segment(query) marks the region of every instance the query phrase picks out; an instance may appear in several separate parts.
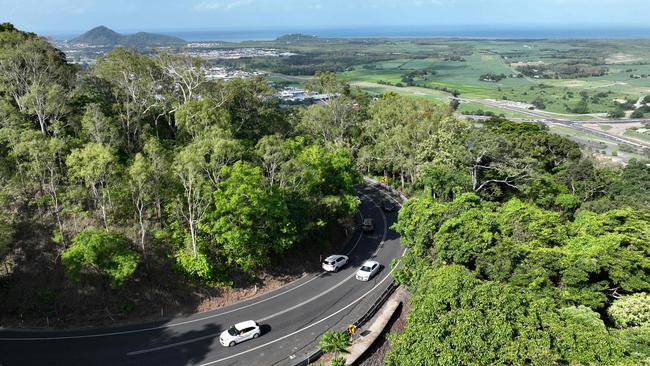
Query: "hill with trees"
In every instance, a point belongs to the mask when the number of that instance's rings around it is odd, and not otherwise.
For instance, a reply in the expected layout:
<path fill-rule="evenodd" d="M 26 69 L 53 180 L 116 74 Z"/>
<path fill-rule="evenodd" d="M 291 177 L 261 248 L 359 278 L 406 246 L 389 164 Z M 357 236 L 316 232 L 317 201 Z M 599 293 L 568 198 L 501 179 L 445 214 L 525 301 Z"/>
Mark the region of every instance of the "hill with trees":
<path fill-rule="evenodd" d="M 406 329 L 391 336 L 386 365 L 464 365 L 487 364 L 633 365 L 650 363 L 650 311 L 647 304 L 650 283 L 650 164 L 632 159 L 626 167 L 603 165 L 582 154 L 578 144 L 549 132 L 545 126 L 497 119 L 476 123 L 456 119 L 449 107 L 428 100 L 388 93 L 373 99 L 330 73 L 318 73 L 309 89 L 334 96 L 327 103 L 281 108 L 264 78 L 206 81 L 201 59 L 163 53 L 150 56 L 117 47 L 88 71 L 77 69 L 45 40 L 3 24 L 0 36 L 0 323 L 65 326 L 80 318 L 83 324 L 96 324 L 108 314 L 112 320 L 139 319 L 160 309 L 196 304 L 199 296 L 214 296 L 236 283 L 257 283 L 263 273 L 276 271 L 284 259 L 296 266 L 324 246 L 320 240 L 356 211 L 358 203 L 354 193 L 362 175 L 374 176 L 412 196 L 401 210 L 396 228 L 408 250 L 394 276 L 412 294 Z"/>
<path fill-rule="evenodd" d="M 112 47 L 121 46 L 139 48 L 157 47 L 166 46 L 181 46 L 186 44 L 187 42 L 177 37 L 152 33 L 142 32 L 126 35 L 120 34 L 104 26 L 98 26 L 72 39 L 70 43 L 81 44 L 86 44 L 96 46 Z"/>

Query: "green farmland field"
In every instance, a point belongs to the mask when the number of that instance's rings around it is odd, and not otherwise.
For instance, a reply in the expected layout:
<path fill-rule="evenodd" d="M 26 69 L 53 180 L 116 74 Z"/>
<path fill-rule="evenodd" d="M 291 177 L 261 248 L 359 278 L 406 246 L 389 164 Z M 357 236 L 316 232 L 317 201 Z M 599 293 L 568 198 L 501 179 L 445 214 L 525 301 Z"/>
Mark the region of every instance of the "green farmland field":
<path fill-rule="evenodd" d="M 297 54 L 289 57 L 268 57 L 222 61 L 228 66 L 265 70 L 273 73 L 275 79 L 283 79 L 277 75 L 287 75 L 285 80 L 297 85 L 318 71 L 332 71 L 373 95 L 390 91 L 438 100 L 445 102 L 451 91 L 459 92 L 462 97 L 474 99 L 508 100 L 536 104 L 539 109 L 570 116 L 574 119 L 606 118 L 606 113 L 621 109 L 630 112 L 632 104 L 642 97 L 650 94 L 650 40 L 536 40 L 418 39 L 330 39 L 294 37 L 275 41 L 261 41 L 232 44 L 224 47 L 256 47 L 273 48 Z M 497 81 L 485 76 L 498 75 Z M 465 111 L 475 106 L 463 106 Z"/>

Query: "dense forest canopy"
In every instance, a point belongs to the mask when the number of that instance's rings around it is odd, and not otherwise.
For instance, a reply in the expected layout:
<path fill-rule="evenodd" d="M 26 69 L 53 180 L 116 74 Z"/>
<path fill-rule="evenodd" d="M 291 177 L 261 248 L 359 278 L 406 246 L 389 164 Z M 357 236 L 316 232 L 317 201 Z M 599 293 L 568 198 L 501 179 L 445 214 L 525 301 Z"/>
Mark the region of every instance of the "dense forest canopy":
<path fill-rule="evenodd" d="M 50 315 L 63 318 L 72 310 L 64 306 L 66 293 L 85 301 L 107 292 L 112 298 L 144 281 L 159 290 L 169 278 L 161 274 L 175 272 L 174 282 L 224 287 L 241 275 L 252 278 L 283 256 L 299 258 L 316 246 L 329 225 L 356 212 L 358 202 L 354 190 L 362 175 L 375 176 L 413 196 L 400 212 L 397 227 L 408 250 L 395 277 L 413 294 L 406 330 L 390 337 L 392 349 L 385 362 L 390 365 L 548 364 L 638 364 L 650 362 L 650 169 L 648 162 L 632 160 L 626 167 L 602 166 L 582 154 L 578 144 L 548 132 L 544 126 L 494 119 L 476 124 L 455 118 L 450 108 L 424 99 L 388 94 L 373 99 L 329 73 L 319 73 L 310 89 L 338 95 L 323 104 L 281 109 L 265 79 L 206 81 L 201 59 L 163 53 L 149 57 L 120 47 L 101 57 L 90 71 L 82 71 L 67 63 L 64 55 L 43 39 L 5 24 L 0 27 L 0 210 L 1 305 L 3 317 Z M 36 282 L 18 292 L 14 278 L 39 274 L 65 274 L 65 283 Z"/>

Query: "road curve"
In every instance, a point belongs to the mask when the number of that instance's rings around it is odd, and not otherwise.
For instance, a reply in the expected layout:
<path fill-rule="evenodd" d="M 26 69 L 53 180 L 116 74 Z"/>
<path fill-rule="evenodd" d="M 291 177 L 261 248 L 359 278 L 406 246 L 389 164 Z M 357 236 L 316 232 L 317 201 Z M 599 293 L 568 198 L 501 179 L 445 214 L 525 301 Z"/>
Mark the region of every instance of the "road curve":
<path fill-rule="evenodd" d="M 361 200 L 360 216 L 373 218 L 377 229 L 371 234 L 355 233 L 344 251 L 348 253 L 352 263 L 337 273 L 322 273 L 302 278 L 279 289 L 227 307 L 161 322 L 91 331 L 34 331 L 0 330 L 0 366 L 28 365 L 291 365 L 311 351 L 320 334 L 331 328 L 341 329 L 344 325 L 352 322 L 365 312 L 379 295 L 390 284 L 391 261 L 403 253 L 398 235 L 389 228 L 397 219 L 396 213 L 385 214 L 379 206 L 382 199 L 391 195 L 372 185 L 364 185 L 358 188 L 358 195 Z M 219 333 L 234 323 L 252 318 L 260 323 L 263 333 L 261 337 L 229 348 L 220 345 L 218 339 Z M 385 266 L 370 282 L 359 282 L 353 277 L 361 263 L 370 257 Z"/>

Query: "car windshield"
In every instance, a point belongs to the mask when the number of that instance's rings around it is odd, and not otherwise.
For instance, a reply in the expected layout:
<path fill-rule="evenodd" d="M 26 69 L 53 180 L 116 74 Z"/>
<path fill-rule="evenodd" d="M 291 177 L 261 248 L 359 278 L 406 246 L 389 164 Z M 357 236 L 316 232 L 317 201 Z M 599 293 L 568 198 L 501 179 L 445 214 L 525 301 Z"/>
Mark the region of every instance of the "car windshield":
<path fill-rule="evenodd" d="M 332 265 L 333 264 L 333 260 L 332 262 L 330 261 L 324 261 L 323 263 L 327 265 Z"/>
<path fill-rule="evenodd" d="M 362 266 L 360 270 L 364 272 L 370 272 L 372 270 L 371 267 L 367 266 L 363 265 L 365 266 Z"/>
<path fill-rule="evenodd" d="M 235 336 L 239 333 L 237 329 L 233 326 L 228 329 L 228 333 L 232 336 Z"/>

